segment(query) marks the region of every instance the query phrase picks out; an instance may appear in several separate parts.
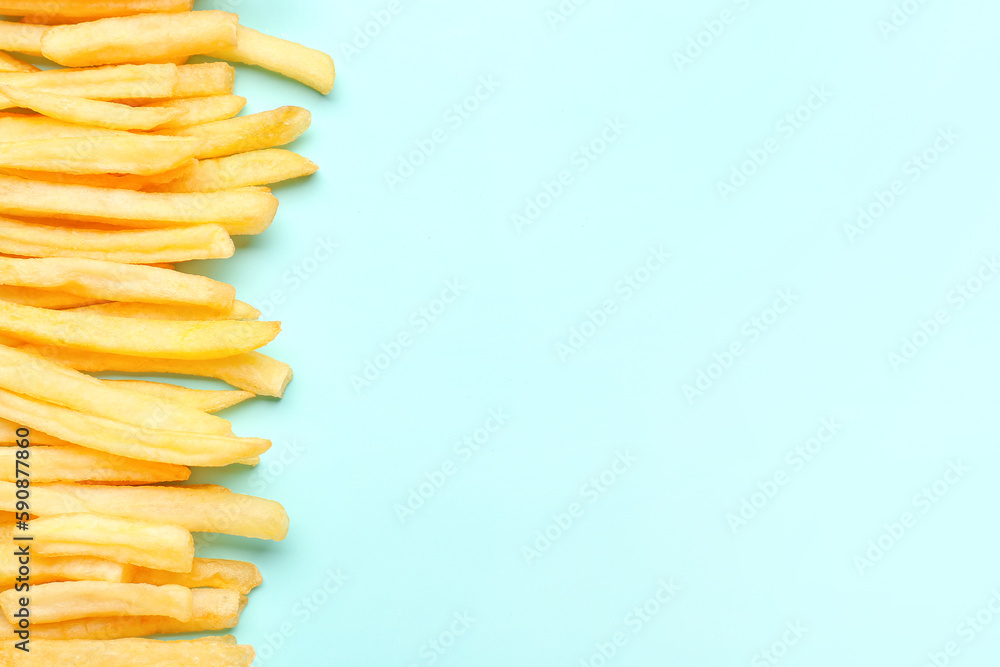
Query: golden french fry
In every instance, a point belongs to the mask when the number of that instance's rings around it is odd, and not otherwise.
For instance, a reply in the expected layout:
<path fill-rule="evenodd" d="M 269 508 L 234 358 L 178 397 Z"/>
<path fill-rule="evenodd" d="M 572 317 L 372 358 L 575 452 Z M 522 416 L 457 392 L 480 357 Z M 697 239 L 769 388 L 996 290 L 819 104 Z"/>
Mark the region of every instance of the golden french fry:
<path fill-rule="evenodd" d="M 234 301 L 233 306 L 225 310 L 216 310 L 198 306 L 178 305 L 167 305 L 144 303 L 134 303 L 116 301 L 73 309 L 76 312 L 86 312 L 121 317 L 144 319 L 177 320 L 222 320 L 226 319 L 241 320 L 254 320 L 259 318 L 260 312 L 242 301 Z"/>
<path fill-rule="evenodd" d="M 112 102 L 91 100 L 79 97 L 65 96 L 19 88 L 7 85 L 0 85 L 0 93 L 8 102 L 10 106 L 29 109 L 47 117 L 68 122 L 109 129 L 124 130 L 150 130 L 161 126 L 182 116 L 183 112 L 176 109 L 145 107 L 136 107 Z"/>
<path fill-rule="evenodd" d="M 0 167 L 15 169 L 74 174 L 127 174 L 150 175 L 159 174 L 185 166 L 200 149 L 200 143 L 196 140 L 189 141 L 163 140 L 167 138 L 124 133 L 120 135 L 52 138 L 0 142 Z"/>
<path fill-rule="evenodd" d="M 196 166 L 197 160 L 191 159 L 172 169 L 155 174 L 143 175 L 116 173 L 84 174 L 70 174 L 58 172 L 25 170 L 21 169 L 0 167 L 0 173 L 24 179 L 74 185 L 81 185 L 100 188 L 109 188 L 139 190 L 164 184 L 181 177 L 185 175 Z"/>
<path fill-rule="evenodd" d="M 165 12 L 179 12 L 190 11 L 194 0 L 0 0 L 0 15 L 16 16 L 41 15 L 48 19 L 87 20 L 144 13 Z"/>
<path fill-rule="evenodd" d="M 37 224 L 0 217 L 0 253 L 31 257 L 77 257 L 138 264 L 184 261 L 194 259 L 227 258 L 234 254 L 235 248 L 231 238 L 223 227 L 213 224 L 152 230 L 99 230 L 77 229 Z M 35 301 L 27 302 L 7 297 L 10 291 L 0 288 L 0 299 L 42 307 L 61 307 Z M 73 297 L 74 303 L 61 305 L 67 307 L 87 305 L 94 302 Z M 31 298 L 38 298 L 43 295 L 34 294 Z"/>
<path fill-rule="evenodd" d="M 29 181 L 8 176 L 0 176 L 0 213 L 17 216 L 54 218 L 106 224 L 156 228 L 213 223 L 223 225 L 230 234 L 259 234 L 269 226 L 277 210 L 277 199 L 267 191 L 244 189 L 205 193 L 151 193 Z"/>
<path fill-rule="evenodd" d="M 333 87 L 336 73 L 333 59 L 324 52 L 309 48 L 297 43 L 271 36 L 240 25 L 237 32 L 238 42 L 234 48 L 210 53 L 215 58 L 259 66 L 299 81 L 325 94 L 330 93 Z"/>
<path fill-rule="evenodd" d="M 172 98 L 183 98 L 206 97 L 232 94 L 235 86 L 235 69 L 227 63 L 214 62 L 212 63 L 202 63 L 177 66 L 178 79 L 171 93 L 166 95 L 147 95 L 145 99 Z"/>
<path fill-rule="evenodd" d="M 22 425 L 0 418 L 0 442 L 5 443 L 15 443 L 22 439 L 18 432 Z M 71 444 L 44 433 L 32 430 L 27 438 L 31 445 L 60 446 L 73 446 Z"/>
<path fill-rule="evenodd" d="M 260 572 L 256 566 L 248 562 L 229 560 L 194 558 L 191 571 L 187 573 L 177 573 L 140 567 L 134 568 L 131 574 L 131 582 L 158 585 L 176 584 L 195 589 L 204 587 L 237 591 L 244 596 L 263 582 Z"/>
<path fill-rule="evenodd" d="M 311 112 L 299 107 L 286 106 L 274 110 L 212 122 L 197 126 L 176 130 L 159 131 L 158 135 L 195 137 L 205 139 L 205 143 L 196 157 L 200 159 L 220 157 L 284 145 L 293 141 L 309 128 L 311 121 Z"/>
<path fill-rule="evenodd" d="M 101 380 L 107 383 L 184 405 L 209 413 L 217 412 L 250 399 L 256 395 L 251 392 L 239 390 L 208 390 L 192 389 L 178 385 L 151 381 L 135 380 Z"/>
<path fill-rule="evenodd" d="M 129 134 L 125 132 L 85 126 L 68 123 L 43 116 L 9 112 L 0 112 L 0 136 L 4 142 L 36 141 L 44 139 L 69 138 L 103 136 L 120 137 Z"/>
<path fill-rule="evenodd" d="M 52 61 L 68 67 L 84 67 L 115 64 L 156 62 L 232 48 L 237 42 L 238 15 L 218 10 L 209 10 L 167 14 L 143 14 L 124 17 L 107 18 L 89 22 L 52 27 L 42 35 L 42 55 Z"/>
<path fill-rule="evenodd" d="M 0 21 L 0 51 L 13 51 L 33 56 L 41 56 L 41 36 L 48 28 L 47 26 L 29 25 L 22 23 Z"/>
<path fill-rule="evenodd" d="M 181 526 L 192 532 L 208 532 L 279 541 L 288 535 L 288 515 L 279 503 L 261 498 L 237 494 L 218 486 L 112 486 L 69 484 L 32 484 L 31 513 L 40 516 L 87 512 Z M 16 488 L 12 483 L 0 482 L 0 509 L 16 508 Z"/>
<path fill-rule="evenodd" d="M 0 73 L 0 85 L 8 85 L 43 92 L 105 101 L 135 98 L 146 98 L 171 97 L 180 79 L 178 66 L 171 64 L 145 64 L 141 65 L 123 65 L 85 69 L 61 69 L 24 73 Z"/>
<path fill-rule="evenodd" d="M 164 641 L 148 639 L 132 638 L 112 640 L 56 640 L 32 639 L 29 653 L 23 653 L 14 647 L 14 643 L 9 641 L 0 646 L 0 661 L 10 661 L 1 663 L 29 667 L 92 667 L 97 664 L 106 667 L 165 667 L 185 665 L 203 665 L 215 667 L 250 667 L 256 654 L 250 645 L 237 645 L 222 641 L 206 640 Z"/>
<path fill-rule="evenodd" d="M 160 126 L 160 129 L 178 129 L 231 118 L 239 114 L 246 104 L 246 98 L 234 95 L 216 95 L 207 97 L 180 98 L 165 100 L 161 100 L 145 105 L 149 108 L 158 108 L 179 110 L 184 111 L 183 115 Z"/>
<path fill-rule="evenodd" d="M 0 390 L 0 412 L 6 419 L 66 442 L 128 458 L 187 466 L 221 467 L 263 454 L 272 444 L 264 439 L 140 427 L 102 417 L 98 417 Z M 39 445 L 34 435 L 29 439 Z"/>
<path fill-rule="evenodd" d="M 5 52 L 0 51 L 0 73 L 30 73 L 40 71 L 37 67 L 21 60 Z"/>
<path fill-rule="evenodd" d="M 0 300 L 14 303 L 42 308 L 58 309 L 82 307 L 101 303 L 100 299 L 89 298 L 63 292 L 39 289 L 5 286 L 0 285 Z M 0 249 L 4 242 L 0 239 Z"/>
<path fill-rule="evenodd" d="M 190 469 L 183 466 L 130 459 L 76 446 L 37 446 L 31 450 L 30 465 L 31 480 L 38 483 L 69 482 L 148 484 L 175 481 L 186 481 L 190 476 Z M 14 482 L 17 463 L 16 455 L 19 448 L 0 445 L 0 481 Z"/>
<path fill-rule="evenodd" d="M 32 537 L 32 550 L 45 557 L 94 557 L 127 564 L 179 573 L 191 572 L 195 549 L 192 534 L 182 527 L 90 513 L 78 513 L 34 518 L 26 534 Z"/>
<path fill-rule="evenodd" d="M 264 149 L 218 158 L 199 160 L 188 173 L 168 183 L 146 188 L 149 192 L 208 192 L 248 186 L 264 185 L 310 175 L 319 169 L 317 165 L 299 154 L 283 149 Z"/>
<path fill-rule="evenodd" d="M 135 568 L 123 564 L 101 559 L 82 557 L 60 558 L 47 558 L 32 554 L 30 566 L 30 584 L 40 584 L 58 581 L 107 581 L 117 583 L 129 582 L 133 578 Z M 24 584 L 24 576 L 20 571 L 20 564 L 16 553 L 18 544 L 23 545 L 24 541 L 14 541 L 15 526 L 12 522 L 0 526 L 0 589 L 13 588 L 21 575 Z M 18 529 L 17 533 L 22 537 L 29 533 Z M 0 634 L 5 623 L 0 619 Z"/>
<path fill-rule="evenodd" d="M 161 586 L 105 582 L 55 582 L 30 587 L 30 610 L 32 622 L 42 624 L 89 617 L 113 615 L 142 616 L 161 615 L 183 621 L 191 620 L 192 613 L 192 599 L 191 590 L 180 586 Z M 21 607 L 20 600 L 26 594 L 11 590 L 0 593 L 0 609 L 11 624 L 18 623 L 15 615 Z"/>

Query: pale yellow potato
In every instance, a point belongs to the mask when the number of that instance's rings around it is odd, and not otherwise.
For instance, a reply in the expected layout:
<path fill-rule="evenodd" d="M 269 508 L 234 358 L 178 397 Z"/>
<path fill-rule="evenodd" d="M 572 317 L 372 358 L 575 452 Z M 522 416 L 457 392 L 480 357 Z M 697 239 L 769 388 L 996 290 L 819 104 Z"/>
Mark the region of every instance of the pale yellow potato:
<path fill-rule="evenodd" d="M 67 122 L 114 130 L 149 130 L 160 127 L 182 116 L 184 112 L 174 109 L 130 106 L 113 102 L 92 100 L 24 89 L 8 85 L 0 85 L 0 102 L 5 98 L 9 106 L 32 110 L 44 116 Z"/>
<path fill-rule="evenodd" d="M 100 18 L 159 12 L 179 12 L 190 11 L 193 5 L 193 0 L 0 0 L 0 15 L 17 16 L 37 15 L 42 16 L 47 20 L 92 20 Z"/>
<path fill-rule="evenodd" d="M 149 108 L 158 108 L 180 110 L 185 113 L 181 116 L 162 125 L 159 129 L 178 129 L 231 118 L 239 114 L 246 104 L 246 98 L 240 96 L 223 94 L 204 97 L 184 97 L 175 99 L 161 100 L 145 105 Z"/>
<path fill-rule="evenodd" d="M 172 138 L 123 133 L 116 136 L 62 137 L 0 142 L 0 168 L 76 174 L 123 174 L 154 175 L 188 166 L 193 155 L 199 152 L 201 144 L 196 138 L 186 141 Z"/>
<path fill-rule="evenodd" d="M 151 193 L 39 182 L 0 175 L 0 213 L 15 216 L 63 219 L 114 225 L 156 228 L 213 223 L 222 225 L 231 234 L 260 234 L 271 224 L 277 210 L 278 200 L 269 191 L 244 189 L 205 193 Z"/>
<path fill-rule="evenodd" d="M 172 91 L 167 95 L 148 95 L 146 99 L 207 97 L 233 94 L 235 84 L 235 69 L 227 63 L 213 62 L 182 65 L 177 67 L 178 78 Z"/>
<path fill-rule="evenodd" d="M 84 69 L 58 69 L 25 73 L 0 73 L 0 85 L 8 85 L 43 92 L 105 101 L 135 98 L 148 98 L 171 97 L 179 81 L 179 67 L 172 64 L 145 64 L 141 65 L 123 65 Z"/>
<path fill-rule="evenodd" d="M 235 305 L 235 287 L 203 276 L 143 265 L 137 265 L 82 258 L 14 258 L 0 257 L 0 285 L 55 290 L 87 298 L 110 301 L 127 301 L 150 304 L 199 307 L 221 313 L 230 313 Z"/>
<path fill-rule="evenodd" d="M 199 306 L 138 303 L 116 301 L 73 309 L 75 311 L 141 319 L 180 320 L 257 320 L 261 313 L 247 303 L 236 300 L 230 308 L 222 310 Z"/>
<path fill-rule="evenodd" d="M 97 379 L 44 358 L 8 346 L 0 346 L 0 387 L 8 391 L 88 414 L 118 421 L 139 427 L 232 436 L 231 424 L 226 420 L 189 407 L 116 386 L 106 384 Z"/>
<path fill-rule="evenodd" d="M 16 22 L 0 21 L 0 51 L 13 51 L 32 56 L 41 56 L 41 36 L 47 30 L 47 26 L 31 25 Z"/>
<path fill-rule="evenodd" d="M 0 51 L 0 73 L 31 73 L 41 71 L 37 67 L 29 63 L 23 61 L 5 52 Z"/>
<path fill-rule="evenodd" d="M 53 119 L 40 115 L 9 112 L 0 112 L 0 136 L 4 142 L 36 141 L 46 139 L 90 137 L 111 137 L 134 136 L 126 132 L 78 125 Z"/>
<path fill-rule="evenodd" d="M 88 512 L 181 526 L 192 532 L 208 532 L 279 541 L 287 536 L 288 516 L 281 504 L 270 500 L 234 493 L 223 487 L 211 485 L 195 486 L 116 486 L 68 484 L 32 484 L 31 513 L 38 516 Z M 16 508 L 16 488 L 12 483 L 0 482 L 0 508 L 6 510 Z"/>
<path fill-rule="evenodd" d="M 191 590 L 180 586 L 159 586 L 106 582 L 55 582 L 30 587 L 30 606 L 32 622 L 42 624 L 98 616 L 116 615 L 135 616 L 162 615 L 182 621 L 190 621 L 192 614 L 192 599 Z M 0 609 L 11 624 L 18 622 L 14 614 L 20 609 L 20 599 L 26 595 L 15 590 L 0 592 Z"/>
<path fill-rule="evenodd" d="M 191 571 L 187 573 L 177 573 L 140 567 L 134 568 L 131 572 L 131 582 L 158 585 L 176 584 L 195 589 L 200 588 L 228 589 L 246 595 L 263 582 L 259 569 L 253 563 L 231 560 L 194 558 Z"/>
<path fill-rule="evenodd" d="M 59 291 L 6 286 L 0 285 L 0 300 L 19 304 L 42 308 L 59 309 L 82 307 L 101 303 L 100 299 L 84 297 Z M 0 239 L 0 248 L 5 247 Z"/>
<path fill-rule="evenodd" d="M 0 418 L 0 442 L 5 443 L 16 443 L 22 439 L 18 434 L 18 430 L 22 426 L 7 419 Z M 73 446 L 73 445 L 45 433 L 32 429 L 30 434 L 27 438 L 31 445 L 60 446 Z"/>
<path fill-rule="evenodd" d="M 69 25 L 55 26 L 42 35 L 42 56 L 66 67 L 82 67 L 134 63 L 162 62 L 234 47 L 237 42 L 238 15 L 217 10 L 209 10 L 167 14 L 147 14 L 110 18 Z"/>
<path fill-rule="evenodd" d="M 282 149 L 266 149 L 241 153 L 225 157 L 198 160 L 195 166 L 184 175 L 165 184 L 146 187 L 147 192 L 208 192 L 250 186 L 264 185 L 310 175 L 318 171 L 318 166 L 306 158 L 294 152 Z"/>
<path fill-rule="evenodd" d="M 190 469 L 184 466 L 130 459 L 76 446 L 39 446 L 31 449 L 30 464 L 31 481 L 38 483 L 71 482 L 125 484 L 149 484 L 188 480 L 191 473 Z M 0 447 L 0 481 L 15 482 L 16 455 L 19 448 L 2 443 Z"/>
<path fill-rule="evenodd" d="M 191 572 L 193 566 L 195 547 L 191 532 L 179 526 L 90 513 L 78 513 L 34 518 L 25 534 L 32 537 L 32 550 L 45 557 L 91 557 L 143 567 L 179 573 Z"/>
<path fill-rule="evenodd" d="M 177 167 L 163 172 L 147 175 L 141 175 L 121 173 L 71 174 L 49 171 L 39 171 L 0 167 L 0 174 L 7 175 L 29 180 L 33 180 L 72 185 L 81 185 L 93 187 L 138 190 L 164 184 L 183 176 L 194 168 L 197 164 L 197 160 L 192 159 L 182 163 Z M 144 164 L 143 168 L 148 168 L 149 164 Z"/>
<path fill-rule="evenodd" d="M 205 143 L 196 157 L 200 159 L 220 157 L 284 145 L 292 142 L 308 129 L 311 122 L 311 112 L 299 107 L 285 106 L 274 110 L 222 120 L 193 127 L 176 130 L 158 131 L 158 135 L 196 137 L 204 139 Z"/>
<path fill-rule="evenodd" d="M 31 584 L 40 584 L 58 581 L 107 581 L 116 583 L 131 582 L 136 568 L 107 560 L 83 557 L 57 558 L 46 558 L 32 553 L 30 568 Z M 15 553 L 24 542 L 14 540 L 15 528 L 13 523 L 0 524 L 0 590 L 14 587 L 19 576 L 21 563 Z M 0 619 L 0 634 L 7 623 Z M 20 537 L 28 534 L 24 531 L 16 530 Z M 12 514 L 10 521 L 15 520 Z"/>
<path fill-rule="evenodd" d="M 184 622 L 161 616 L 124 616 L 88 618 L 35 626 L 31 627 L 32 639 L 108 639 L 202 632 L 213 632 L 235 628 L 248 599 L 231 590 L 201 588 L 192 590 L 193 607 L 192 620 Z M 0 615 L 0 641 L 13 636 L 11 626 Z"/>
<path fill-rule="evenodd" d="M 215 58 L 259 66 L 299 81 L 325 94 L 331 93 L 336 75 L 333 58 L 324 52 L 309 48 L 297 43 L 271 36 L 240 25 L 237 32 L 238 42 L 236 47 L 210 54 Z"/>
<path fill-rule="evenodd" d="M 5 642 L 0 649 L 0 660 L 11 660 L 11 665 L 23 665 L 27 667 L 95 667 L 174 667 L 203 665 L 207 667 L 250 667 L 256 654 L 250 645 L 236 645 L 228 642 L 209 639 L 178 641 L 162 641 L 146 639 L 90 640 L 56 640 L 32 639 L 30 653 L 24 653 L 14 648 L 13 642 Z"/>
<path fill-rule="evenodd" d="M 77 257 L 137 264 L 149 264 L 163 262 L 176 262 L 196 259 L 227 258 L 234 254 L 235 247 L 229 234 L 221 225 L 211 224 L 151 230 L 90 230 L 38 224 L 0 217 L 0 253 L 30 257 Z M 28 302 L 11 298 L 10 291 L 0 288 L 0 299 L 44 307 L 61 307 L 35 301 Z M 63 298 L 72 297 L 73 303 L 63 303 L 61 308 L 88 305 L 94 301 L 63 294 Z M 45 295 L 33 294 L 30 298 L 39 298 Z"/>
<path fill-rule="evenodd" d="M 77 370 L 88 372 L 161 373 L 208 377 L 221 380 L 237 388 L 252 392 L 257 395 L 281 397 L 293 376 L 292 370 L 289 365 L 257 352 L 220 359 L 197 361 L 189 361 L 143 357 L 132 357 L 119 354 L 105 354 L 88 352 L 53 346 L 25 345 L 19 349 L 52 359 Z"/>
<path fill-rule="evenodd" d="M 209 413 L 217 412 L 255 397 L 252 392 L 239 390 L 209 390 L 193 389 L 178 385 L 153 381 L 135 380 L 101 380 L 107 383 L 174 402 Z"/>
<path fill-rule="evenodd" d="M 271 442 L 264 439 L 141 427 L 87 414 L 22 396 L 0 389 L 0 413 L 8 420 L 62 441 L 128 458 L 187 466 L 219 467 L 233 464 L 260 455 L 270 448 Z M 33 434 L 30 440 L 39 445 Z"/>

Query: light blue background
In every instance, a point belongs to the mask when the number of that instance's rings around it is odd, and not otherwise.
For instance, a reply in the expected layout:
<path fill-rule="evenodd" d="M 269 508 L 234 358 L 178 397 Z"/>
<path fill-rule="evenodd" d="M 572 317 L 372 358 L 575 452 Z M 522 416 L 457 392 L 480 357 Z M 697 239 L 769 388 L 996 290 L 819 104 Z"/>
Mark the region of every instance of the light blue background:
<path fill-rule="evenodd" d="M 237 284 L 240 296 L 284 322 L 284 333 L 267 351 L 293 365 L 297 374 L 283 401 L 259 400 L 229 412 L 241 434 L 271 436 L 276 446 L 257 471 L 200 476 L 284 502 L 292 518 L 292 535 L 280 545 L 225 539 L 202 541 L 202 554 L 250 558 L 261 566 L 267 583 L 254 593 L 236 635 L 258 647 L 258 665 L 622 665 L 923 665 L 954 641 L 961 667 L 996 664 L 1000 619 L 969 636 L 957 626 L 986 606 L 999 584 L 996 515 L 1000 500 L 996 418 L 1000 281 L 989 282 L 960 310 L 951 292 L 997 252 L 998 4 L 984 0 L 908 3 L 918 10 L 889 36 L 878 25 L 892 16 L 893 2 L 618 2 L 591 0 L 554 26 L 548 15 L 560 2 L 210 0 L 198 6 L 239 11 L 244 24 L 330 51 L 338 62 L 338 83 L 330 98 L 266 73 L 241 67 L 237 82 L 251 112 L 293 103 L 314 111 L 312 131 L 292 146 L 322 165 L 315 178 L 275 189 L 283 204 L 270 231 L 243 244 L 234 259 L 191 267 Z M 844 227 L 898 178 L 905 189 L 882 218 L 852 244 Z M 573 180 L 534 223 L 519 231 L 511 218 L 565 169 Z M 772 137 L 778 150 L 725 202 L 716 185 Z M 942 308 L 948 321 L 911 361 L 894 369 L 888 356 Z M 693 403 L 681 391 L 734 343 L 744 343 L 743 354 Z M 614 312 L 578 352 L 563 361 L 556 348 L 610 299 Z M 815 434 L 826 417 L 843 427 L 801 471 L 785 455 Z M 401 520 L 395 506 L 451 461 L 453 475 L 411 516 Z M 735 533 L 726 517 L 776 475 L 787 482 Z M 452 447 L 484 424 L 492 408 L 510 418 L 469 461 Z M 351 382 L 401 332 L 411 343 L 360 393 Z M 445 138 L 405 182 L 391 188 L 385 177 L 425 139 Z M 907 511 L 914 521 L 871 568 L 855 560 Z M 615 287 L 661 246 L 672 258 L 636 293 Z M 960 137 L 915 182 L 904 169 L 949 128 Z M 754 340 L 743 330 L 774 301 L 777 290 L 789 291 L 797 302 Z M 425 331 L 412 316 L 439 296 L 450 279 L 466 289 Z M 598 137 L 609 118 L 627 127 L 583 172 L 576 151 Z M 790 138 L 778 123 L 808 100 L 815 86 L 832 94 Z M 959 462 L 968 469 L 926 513 L 917 495 Z M 627 614 L 656 595 L 662 579 L 681 591 L 641 625 Z M 500 84 L 461 124 L 448 111 L 476 91 L 482 77 Z M 678 68 L 674 55 L 711 26 L 724 29 L 689 66 Z M 613 465 L 619 451 L 636 459 L 603 494 L 583 486 Z M 442 653 L 430 650 L 465 612 L 475 621 Z M 524 554 L 546 529 L 559 537 L 536 558 Z M 806 631 L 772 663 L 759 652 L 781 650 L 796 622 Z M 331 259 L 313 262 L 320 238 L 340 245 Z M 576 502 L 580 510 L 567 529 L 549 527 Z M 599 654 L 619 631 L 624 642 L 609 660 Z M 289 277 L 297 265 L 312 272 L 304 282 Z"/>

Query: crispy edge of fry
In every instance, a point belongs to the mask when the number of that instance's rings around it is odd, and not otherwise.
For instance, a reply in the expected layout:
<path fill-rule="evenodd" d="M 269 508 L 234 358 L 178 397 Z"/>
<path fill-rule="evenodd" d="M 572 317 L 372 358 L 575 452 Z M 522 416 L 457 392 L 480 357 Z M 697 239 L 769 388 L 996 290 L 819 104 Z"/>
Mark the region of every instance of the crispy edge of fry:
<path fill-rule="evenodd" d="M 336 76 L 335 64 L 331 56 L 321 51 L 307 47 L 301 44 L 272 36 L 241 25 L 238 28 L 238 44 L 233 48 L 208 54 L 217 58 L 261 67 L 294 79 L 311 87 L 325 95 L 332 91 Z"/>

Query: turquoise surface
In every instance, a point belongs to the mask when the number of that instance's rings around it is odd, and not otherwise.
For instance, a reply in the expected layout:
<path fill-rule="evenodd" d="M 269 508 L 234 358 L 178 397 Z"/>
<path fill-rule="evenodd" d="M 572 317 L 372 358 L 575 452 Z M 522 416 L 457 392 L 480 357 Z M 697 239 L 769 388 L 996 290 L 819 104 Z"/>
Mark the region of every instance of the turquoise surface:
<path fill-rule="evenodd" d="M 997 405 L 1000 388 L 997 161 L 1000 4 L 978 0 L 801 2 L 411 1 L 208 0 L 198 7 L 238 10 L 246 25 L 329 50 L 339 64 L 337 86 L 329 98 L 261 71 L 241 67 L 237 84 L 253 112 L 291 103 L 313 110 L 313 129 L 292 147 L 322 164 L 316 177 L 275 189 L 283 204 L 269 232 L 243 242 L 236 258 L 191 267 L 237 284 L 240 296 L 283 322 L 284 334 L 267 351 L 293 364 L 297 375 L 282 401 L 262 400 L 229 411 L 239 434 L 270 436 L 276 444 L 258 469 L 199 476 L 282 501 L 292 517 L 291 536 L 280 544 L 202 539 L 202 554 L 252 558 L 266 574 L 236 634 L 259 649 L 258 665 L 497 666 L 838 665 L 992 665 L 1000 651 Z"/>

